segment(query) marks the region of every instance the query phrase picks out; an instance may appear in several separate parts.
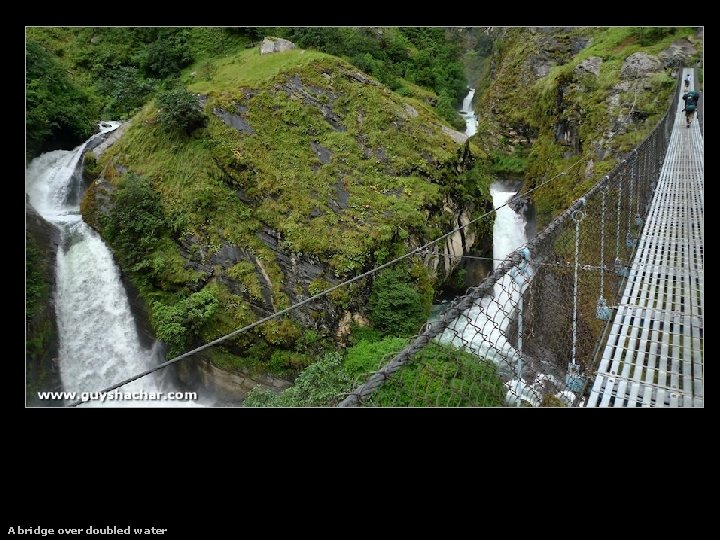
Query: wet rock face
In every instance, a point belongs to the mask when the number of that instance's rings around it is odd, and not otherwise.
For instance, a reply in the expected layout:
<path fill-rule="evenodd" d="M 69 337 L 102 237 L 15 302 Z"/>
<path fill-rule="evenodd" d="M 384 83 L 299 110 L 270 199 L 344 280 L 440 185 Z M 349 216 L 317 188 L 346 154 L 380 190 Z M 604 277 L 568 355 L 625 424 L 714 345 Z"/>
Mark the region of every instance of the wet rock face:
<path fill-rule="evenodd" d="M 220 118 L 225 124 L 239 131 L 249 135 L 252 135 L 255 131 L 250 125 L 246 118 L 229 112 L 216 106 L 213 110 L 214 114 Z M 243 107 L 239 112 L 243 112 L 247 111 L 247 108 Z"/>
<path fill-rule="evenodd" d="M 254 373 L 248 370 L 236 370 L 230 371 L 221 369 L 215 366 L 201 354 L 197 354 L 185 361 L 176 363 L 170 366 L 174 378 L 179 385 L 193 391 L 197 391 L 201 399 L 206 396 L 212 396 L 216 401 L 214 406 L 238 406 L 257 385 L 276 392 L 280 392 L 291 386 L 291 382 L 268 374 Z"/>
<path fill-rule="evenodd" d="M 26 200 L 26 240 L 28 248 L 39 254 L 39 260 L 33 260 L 34 269 L 39 273 L 39 277 L 49 285 L 48 290 L 49 296 L 42 300 L 42 304 L 30 318 L 26 320 L 26 405 L 31 406 L 63 406 L 62 401 L 38 400 L 37 391 L 62 391 L 62 384 L 57 360 L 59 348 L 59 337 L 55 309 L 53 292 L 55 288 L 55 261 L 60 239 L 59 230 L 40 216 Z M 28 261 L 28 255 L 26 255 L 26 265 Z"/>

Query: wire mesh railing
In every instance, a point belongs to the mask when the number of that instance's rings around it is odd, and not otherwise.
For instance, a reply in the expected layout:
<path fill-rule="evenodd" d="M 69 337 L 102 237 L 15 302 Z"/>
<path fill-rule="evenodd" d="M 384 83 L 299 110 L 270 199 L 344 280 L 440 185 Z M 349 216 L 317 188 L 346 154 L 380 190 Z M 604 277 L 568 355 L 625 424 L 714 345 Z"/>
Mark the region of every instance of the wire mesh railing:
<path fill-rule="evenodd" d="M 526 245 L 514 251 L 485 279 L 451 304 L 439 319 L 430 324 L 404 348 L 345 396 L 338 406 L 490 406 L 494 405 L 543 406 L 576 406 L 583 403 L 585 390 L 592 377 L 603 335 L 609 326 L 614 306 L 621 292 L 659 176 L 677 112 L 680 78 L 669 109 L 648 137 L 608 174 L 602 178 Z"/>

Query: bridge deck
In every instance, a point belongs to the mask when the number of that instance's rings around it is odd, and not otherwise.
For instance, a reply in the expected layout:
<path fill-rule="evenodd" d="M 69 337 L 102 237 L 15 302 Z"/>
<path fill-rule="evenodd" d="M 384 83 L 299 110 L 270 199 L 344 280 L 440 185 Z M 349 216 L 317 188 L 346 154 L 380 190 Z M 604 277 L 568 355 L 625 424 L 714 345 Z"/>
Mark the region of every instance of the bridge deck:
<path fill-rule="evenodd" d="M 697 119 L 687 129 L 682 109 L 685 102 L 680 101 L 666 157 L 620 303 L 616 312 L 587 406 L 614 407 L 703 407 L 703 320 L 704 282 L 703 259 L 704 231 L 704 143 Z M 682 78 L 693 72 L 686 68 Z"/>

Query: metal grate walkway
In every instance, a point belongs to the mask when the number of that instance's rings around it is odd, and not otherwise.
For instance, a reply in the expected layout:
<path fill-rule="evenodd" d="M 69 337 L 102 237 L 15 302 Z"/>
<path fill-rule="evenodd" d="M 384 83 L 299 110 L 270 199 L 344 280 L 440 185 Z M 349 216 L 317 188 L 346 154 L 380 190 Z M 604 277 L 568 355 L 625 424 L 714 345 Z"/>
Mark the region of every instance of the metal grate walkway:
<path fill-rule="evenodd" d="M 681 99 L 670 141 L 653 199 L 637 248 L 622 297 L 617 309 L 587 405 L 605 407 L 703 407 L 703 319 L 704 283 L 703 258 L 704 232 L 704 145 L 697 119 L 687 128 Z M 692 78 L 693 69 L 685 69 L 683 75 L 690 73 Z"/>

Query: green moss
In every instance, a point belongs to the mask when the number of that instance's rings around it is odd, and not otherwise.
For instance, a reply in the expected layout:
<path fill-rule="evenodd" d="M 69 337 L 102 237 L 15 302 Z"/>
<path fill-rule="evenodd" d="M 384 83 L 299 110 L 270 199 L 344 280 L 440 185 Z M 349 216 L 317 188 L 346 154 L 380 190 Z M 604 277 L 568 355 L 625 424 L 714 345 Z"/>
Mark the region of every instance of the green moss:
<path fill-rule="evenodd" d="M 47 276 L 47 270 L 49 262 L 47 259 L 47 255 L 42 252 L 31 234 L 26 234 L 26 249 L 25 253 L 26 267 L 25 283 L 26 311 L 26 321 L 30 321 L 41 311 L 47 306 L 52 288 Z"/>
<path fill-rule="evenodd" d="M 492 157 L 492 173 L 499 175 L 513 174 L 517 175 L 522 174 L 527 170 L 528 164 L 528 157 L 521 155 L 509 155 L 498 153 L 494 153 Z"/>
<path fill-rule="evenodd" d="M 255 266 L 251 263 L 247 261 L 242 261 L 227 269 L 227 275 L 243 284 L 251 298 L 258 300 L 262 300 L 262 288 L 256 273 Z"/>

